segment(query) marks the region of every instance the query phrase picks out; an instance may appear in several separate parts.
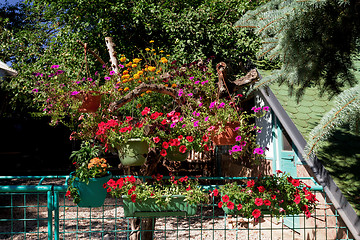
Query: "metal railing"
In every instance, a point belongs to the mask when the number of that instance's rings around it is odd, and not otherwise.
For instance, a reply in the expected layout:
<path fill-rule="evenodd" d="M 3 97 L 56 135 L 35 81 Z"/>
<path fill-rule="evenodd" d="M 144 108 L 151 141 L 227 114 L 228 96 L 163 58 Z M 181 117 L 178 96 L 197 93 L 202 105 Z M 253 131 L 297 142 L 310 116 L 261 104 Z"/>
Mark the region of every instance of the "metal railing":
<path fill-rule="evenodd" d="M 196 216 L 186 217 L 157 217 L 151 230 L 142 229 L 141 224 L 139 229 L 131 228 L 132 220 L 124 216 L 121 199 L 107 198 L 104 205 L 99 208 L 79 208 L 65 197 L 67 176 L 2 176 L 0 180 L 6 182 L 6 185 L 0 185 L 0 239 L 129 239 L 134 232 L 140 232 L 140 237 L 147 231 L 152 231 L 153 239 L 299 239 L 352 239 L 348 230 L 324 193 L 322 188 L 311 178 L 298 178 L 307 181 L 311 181 L 313 185 L 312 190 L 320 201 L 311 218 L 307 218 L 303 215 L 293 216 L 279 219 L 267 216 L 256 222 L 252 219 L 231 216 L 227 215 L 213 203 L 199 206 Z M 213 181 L 217 183 L 232 180 L 244 180 L 248 178 L 236 177 L 203 177 L 199 179 L 209 182 Z M 210 184 L 205 187 L 210 189 L 216 186 Z M 18 184 L 21 179 L 23 185 Z M 137 218 L 141 222 L 142 218 Z"/>

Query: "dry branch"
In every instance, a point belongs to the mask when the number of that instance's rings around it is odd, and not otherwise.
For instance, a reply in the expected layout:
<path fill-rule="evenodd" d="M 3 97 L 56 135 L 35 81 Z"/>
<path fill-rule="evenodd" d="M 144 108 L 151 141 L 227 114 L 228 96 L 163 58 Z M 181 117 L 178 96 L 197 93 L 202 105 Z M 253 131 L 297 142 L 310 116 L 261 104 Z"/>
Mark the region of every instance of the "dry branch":
<path fill-rule="evenodd" d="M 139 96 L 143 93 L 147 91 L 152 91 L 168 95 L 174 98 L 174 100 L 180 104 L 181 104 L 181 97 L 178 96 L 178 92 L 174 89 L 167 87 L 163 86 L 165 85 L 149 84 L 141 83 L 140 85 L 131 91 L 121 99 L 118 101 L 111 103 L 109 109 L 111 111 L 113 111 L 123 106 L 127 103 L 131 101 L 135 98 Z"/>
<path fill-rule="evenodd" d="M 113 37 L 105 37 L 105 40 L 107 48 L 109 53 L 111 65 L 112 70 L 117 74 L 119 73 L 118 63 L 117 56 L 116 52 L 114 48 L 116 45 L 113 43 L 112 38 Z"/>

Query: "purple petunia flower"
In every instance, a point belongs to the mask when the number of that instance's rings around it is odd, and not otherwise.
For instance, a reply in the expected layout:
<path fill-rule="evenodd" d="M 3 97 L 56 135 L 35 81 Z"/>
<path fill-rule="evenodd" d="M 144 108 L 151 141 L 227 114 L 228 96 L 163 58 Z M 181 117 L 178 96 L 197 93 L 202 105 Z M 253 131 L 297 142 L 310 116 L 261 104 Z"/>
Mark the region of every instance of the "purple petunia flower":
<path fill-rule="evenodd" d="M 56 75 L 58 75 L 64 73 L 64 71 L 62 70 L 57 70 Z"/>
<path fill-rule="evenodd" d="M 269 111 L 269 107 L 268 106 L 264 106 L 266 107 L 263 107 L 263 111 Z"/>
<path fill-rule="evenodd" d="M 242 151 L 242 148 L 238 145 L 234 145 L 231 150 L 233 151 L 231 152 L 235 152 Z"/>
<path fill-rule="evenodd" d="M 215 107 L 216 101 L 212 102 L 211 102 L 209 106 L 210 109 Z"/>
<path fill-rule="evenodd" d="M 253 152 L 253 154 L 259 154 L 260 155 L 264 153 L 263 149 L 259 148 L 255 148 Z"/>
<path fill-rule="evenodd" d="M 209 116 L 205 117 L 204 121 L 208 121 L 209 117 L 207 117 Z"/>
<path fill-rule="evenodd" d="M 179 89 L 178 94 L 179 97 L 181 97 L 183 93 L 183 89 Z"/>
<path fill-rule="evenodd" d="M 35 87 L 32 91 L 32 92 L 37 93 L 39 90 L 36 88 Z"/>
<path fill-rule="evenodd" d="M 219 104 L 218 107 L 219 108 L 224 108 L 225 106 L 225 102 L 224 104 L 223 102 Z"/>
<path fill-rule="evenodd" d="M 59 68 L 59 65 L 53 65 L 52 64 L 51 69 L 55 69 Z"/>
<path fill-rule="evenodd" d="M 236 136 L 235 140 L 237 141 L 241 141 L 241 136 Z"/>
<path fill-rule="evenodd" d="M 108 74 L 113 75 L 115 74 L 115 71 L 109 71 L 111 72 Z"/>
<path fill-rule="evenodd" d="M 170 128 L 174 128 L 176 124 L 176 122 L 173 122 L 170 126 Z"/>
<path fill-rule="evenodd" d="M 189 77 L 190 80 L 194 79 L 193 75 L 192 77 Z"/>
<path fill-rule="evenodd" d="M 199 125 L 199 121 L 195 121 L 194 123 L 194 127 L 198 127 Z"/>
<path fill-rule="evenodd" d="M 124 68 L 124 65 L 121 64 L 117 65 L 121 68 Z"/>
<path fill-rule="evenodd" d="M 195 81 L 194 84 L 199 84 L 201 82 L 199 81 Z"/>
<path fill-rule="evenodd" d="M 104 77 L 105 80 L 110 80 L 112 78 L 108 77 Z"/>
<path fill-rule="evenodd" d="M 74 91 L 70 93 L 72 94 L 70 95 L 76 95 L 80 93 L 78 91 Z"/>

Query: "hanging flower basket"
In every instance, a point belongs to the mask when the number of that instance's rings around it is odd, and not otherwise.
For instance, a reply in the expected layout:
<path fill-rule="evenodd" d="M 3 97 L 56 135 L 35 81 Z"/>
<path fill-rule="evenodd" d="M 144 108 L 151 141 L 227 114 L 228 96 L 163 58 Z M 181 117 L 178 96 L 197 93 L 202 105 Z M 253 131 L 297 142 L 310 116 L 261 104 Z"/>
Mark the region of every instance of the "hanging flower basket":
<path fill-rule="evenodd" d="M 185 200 L 185 196 L 179 195 L 175 195 L 171 196 L 170 202 L 165 206 L 157 203 L 155 199 L 149 198 L 142 202 L 132 202 L 128 196 L 124 195 L 122 197 L 124 205 L 124 211 L 125 217 L 153 217 L 176 216 L 191 216 L 196 215 L 197 205 L 189 205 Z"/>
<path fill-rule="evenodd" d="M 86 113 L 92 112 L 96 112 L 100 106 L 101 100 L 101 95 L 99 92 L 91 91 L 90 92 L 83 94 L 83 100 L 82 104 L 79 108 L 78 111 L 81 112 L 88 112 Z"/>
<path fill-rule="evenodd" d="M 234 145 L 236 142 L 236 136 L 237 136 L 235 128 L 239 126 L 239 123 L 234 122 L 232 123 L 227 123 L 224 127 L 223 131 L 218 134 L 213 136 L 212 139 L 215 145 Z M 219 125 L 215 127 L 215 132 L 219 129 Z"/>
<path fill-rule="evenodd" d="M 103 204 L 105 200 L 107 192 L 103 187 L 104 183 L 108 182 L 112 176 L 112 175 L 109 171 L 106 176 L 98 178 L 90 178 L 88 183 L 80 181 L 79 180 L 78 178 L 74 178 L 73 184 L 72 182 L 73 187 L 77 188 L 80 196 L 80 201 L 77 205 L 80 207 L 101 207 Z M 70 174 L 70 178 L 73 178 L 74 171 Z"/>
<path fill-rule="evenodd" d="M 133 139 L 129 139 L 127 143 L 123 144 L 118 150 L 119 158 L 122 164 L 126 166 L 140 166 L 144 164 L 146 160 L 147 155 L 149 146 L 147 142 L 137 138 Z"/>

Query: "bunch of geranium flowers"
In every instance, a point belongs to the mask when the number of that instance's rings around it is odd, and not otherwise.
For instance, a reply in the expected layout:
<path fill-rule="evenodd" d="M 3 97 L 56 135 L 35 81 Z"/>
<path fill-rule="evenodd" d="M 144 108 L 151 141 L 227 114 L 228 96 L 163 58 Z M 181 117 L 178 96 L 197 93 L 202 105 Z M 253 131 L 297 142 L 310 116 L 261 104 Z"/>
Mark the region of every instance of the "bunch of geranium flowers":
<path fill-rule="evenodd" d="M 105 145 L 105 151 L 112 149 L 119 149 L 123 144 L 128 142 L 130 138 L 131 139 L 138 138 L 144 141 L 148 141 L 147 135 L 145 131 L 145 127 L 148 119 L 146 117 L 139 119 L 135 119 L 130 116 L 125 116 L 124 120 L 114 119 L 110 119 L 106 121 L 103 121 L 98 124 L 98 128 L 96 132 L 96 136 L 99 141 Z"/>
<path fill-rule="evenodd" d="M 315 196 L 310 190 L 311 187 L 298 179 L 294 179 L 281 171 L 277 171 L 277 175 L 267 176 L 262 178 L 258 178 L 250 180 L 244 185 L 239 185 L 236 183 L 229 183 L 221 187 L 212 191 L 211 195 L 219 198 L 218 207 L 222 208 L 230 215 L 237 215 L 245 217 L 257 219 L 265 213 L 269 213 L 273 216 L 279 217 L 287 215 L 293 215 L 303 213 L 308 217 L 311 217 L 311 212 L 315 207 L 317 200 Z"/>
<path fill-rule="evenodd" d="M 164 179 L 162 174 L 157 174 L 152 176 L 152 180 L 148 182 L 145 182 L 132 176 L 127 176 L 116 180 L 110 179 L 104 186 L 111 195 L 118 198 L 127 197 L 133 202 L 143 202 L 149 199 L 155 199 L 157 204 L 165 206 L 168 204 L 173 196 L 180 195 L 185 196 L 185 200 L 191 205 L 194 204 L 205 203 L 209 200 L 208 194 L 203 191 L 200 187 L 197 178 L 191 180 L 188 176 L 182 177 L 169 176 L 171 177 Z"/>
<path fill-rule="evenodd" d="M 150 141 L 152 146 L 159 149 L 162 156 L 166 157 L 169 152 L 176 152 L 185 153 L 191 150 L 200 151 L 209 151 L 211 148 L 209 135 L 206 131 L 203 117 L 194 112 L 193 114 L 187 114 L 186 112 L 178 111 L 172 111 L 168 113 L 151 112 L 149 108 L 141 114 L 149 116 L 149 123 L 151 130 L 152 139 Z"/>

